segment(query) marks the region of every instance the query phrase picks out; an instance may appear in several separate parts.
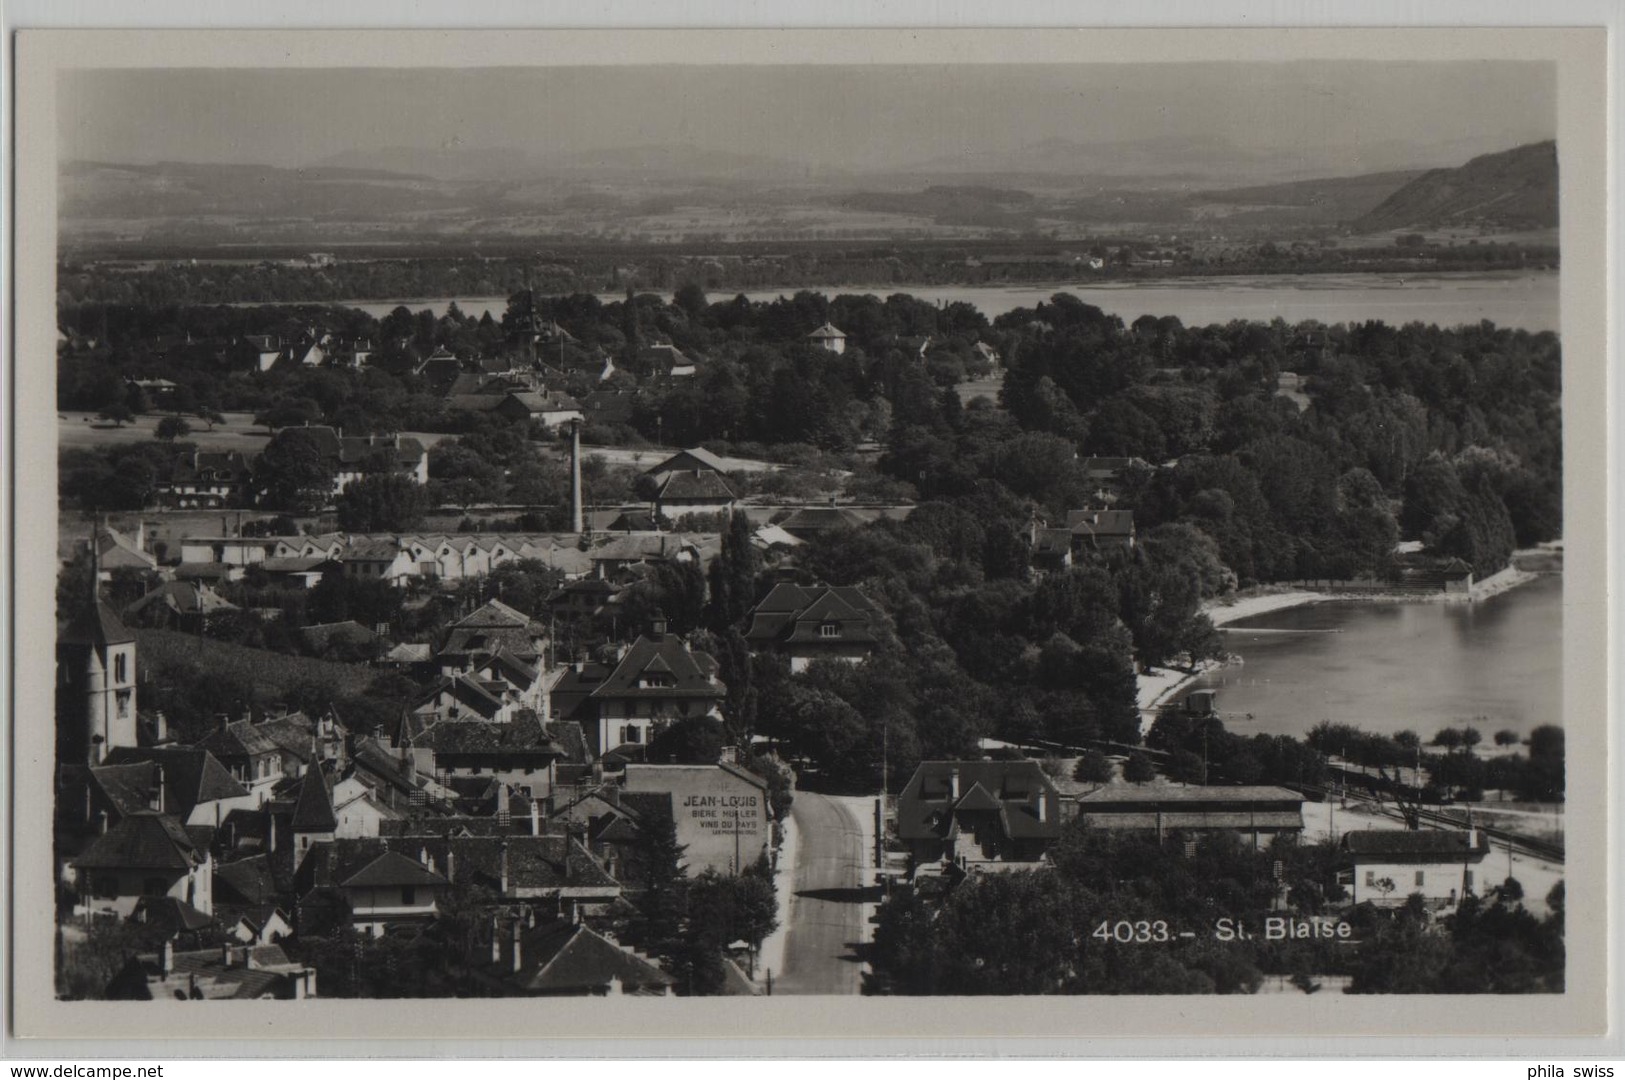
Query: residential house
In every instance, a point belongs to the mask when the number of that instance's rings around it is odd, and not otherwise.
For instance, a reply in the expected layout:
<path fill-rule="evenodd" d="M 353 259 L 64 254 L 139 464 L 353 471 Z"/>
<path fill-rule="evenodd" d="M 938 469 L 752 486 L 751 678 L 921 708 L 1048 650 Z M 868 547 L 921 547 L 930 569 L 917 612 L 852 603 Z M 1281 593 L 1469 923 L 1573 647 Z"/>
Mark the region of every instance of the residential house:
<path fill-rule="evenodd" d="M 97 572 L 101 581 L 111 581 L 116 570 L 137 571 L 145 575 L 155 574 L 159 565 L 156 557 L 146 550 L 146 534 L 145 523 L 141 523 L 133 537 L 108 526 L 99 527 L 96 534 L 97 554 Z"/>
<path fill-rule="evenodd" d="M 800 508 L 778 524 L 785 531 L 802 540 L 811 540 L 824 533 L 841 528 L 863 528 L 869 521 L 849 508 L 832 505 L 826 506 L 810 506 Z"/>
<path fill-rule="evenodd" d="M 846 347 L 847 334 L 827 322 L 807 335 L 807 339 L 820 348 L 836 354 L 844 354 Z"/>
<path fill-rule="evenodd" d="M 547 725 L 533 709 L 514 710 L 511 720 L 457 719 L 446 717 L 416 717 L 403 721 L 397 737 L 397 752 L 414 758 L 417 771 L 431 773 L 448 785 L 459 777 L 484 777 L 525 788 L 538 798 L 551 792 L 554 766 L 561 762 L 580 762 L 579 739 L 574 746 L 558 725 Z"/>
<path fill-rule="evenodd" d="M 206 749 L 169 746 L 116 748 L 109 753 L 103 765 L 90 768 L 92 785 L 87 822 L 95 823 L 104 812 L 112 825 L 130 816 L 147 811 L 170 815 L 184 826 L 218 826 L 233 809 L 252 809 L 258 805 L 252 792 Z"/>
<path fill-rule="evenodd" d="M 387 651 L 391 644 L 373 630 L 350 619 L 340 622 L 308 625 L 300 629 L 299 634 L 306 651 L 314 655 L 337 660 L 369 660 Z"/>
<path fill-rule="evenodd" d="M 502 651 L 510 657 L 531 665 L 539 663 L 543 657 L 546 643 L 545 631 L 528 616 L 497 599 L 491 599 L 474 611 L 452 623 L 437 653 L 442 672 L 446 674 L 467 671 L 475 663 Z"/>
<path fill-rule="evenodd" d="M 257 805 L 262 805 L 271 798 L 273 790 L 285 777 L 282 751 L 278 743 L 248 718 L 232 722 L 223 718 L 220 725 L 196 743 L 196 747 L 210 752 L 254 797 Z"/>
<path fill-rule="evenodd" d="M 258 569 L 274 582 L 295 585 L 307 589 L 314 588 L 328 572 L 342 572 L 342 563 L 336 559 L 322 555 L 267 558 L 258 564 Z"/>
<path fill-rule="evenodd" d="M 666 996 L 677 982 L 650 960 L 614 942 L 581 923 L 560 919 L 529 929 L 516 919 L 509 930 L 501 931 L 493 921 L 490 964 L 483 974 L 505 995 L 573 997 Z"/>
<path fill-rule="evenodd" d="M 1086 481 L 1094 486 L 1093 495 L 1103 501 L 1110 502 L 1120 494 L 1122 483 L 1126 474 L 1133 470 L 1143 470 L 1151 468 L 1144 460 L 1136 457 L 1113 457 L 1094 456 L 1084 458 L 1079 462 Z"/>
<path fill-rule="evenodd" d="M 720 715 L 720 705 L 727 691 L 717 676 L 718 664 L 707 652 L 690 650 L 680 637 L 667 632 L 665 620 L 656 618 L 648 634 L 640 635 L 589 695 L 596 722 L 595 753 L 601 756 L 625 744 L 646 745 L 658 730 L 679 719 Z M 592 732 L 593 726 L 583 720 L 583 727 Z"/>
<path fill-rule="evenodd" d="M 951 862 L 961 867 L 1038 862 L 1062 833 L 1062 815 L 1060 792 L 1036 761 L 923 761 L 898 797 L 897 834 L 908 847 L 912 864 L 917 869 L 931 863 Z"/>
<path fill-rule="evenodd" d="M 167 1001 L 185 1000 L 303 1000 L 317 997 L 317 969 L 292 960 L 277 944 L 226 944 L 202 950 L 177 950 L 172 942 L 165 942 L 157 953 L 137 953 L 111 981 L 106 991 L 107 999 Z"/>
<path fill-rule="evenodd" d="M 744 637 L 754 651 L 775 651 L 789 658 L 792 673 L 802 671 L 816 659 L 838 659 L 857 664 L 867 657 L 877 645 L 880 612 L 857 587 L 805 586 L 783 583 L 776 585 L 754 608 Z"/>
<path fill-rule="evenodd" d="M 584 420 L 582 405 L 567 393 L 552 391 L 540 392 L 526 391 L 522 392 L 510 392 L 500 399 L 493 411 L 513 420 L 524 422 L 538 421 L 553 429 L 565 423 Z"/>
<path fill-rule="evenodd" d="M 1067 527 L 1071 534 L 1071 544 L 1074 556 L 1086 550 L 1125 550 L 1134 548 L 1135 534 L 1132 510 L 1087 509 L 1068 511 Z"/>
<path fill-rule="evenodd" d="M 1029 529 L 1029 558 L 1032 569 L 1039 574 L 1063 571 L 1073 565 L 1074 537 L 1071 529 L 1047 527 L 1042 522 L 1035 519 Z"/>
<path fill-rule="evenodd" d="M 201 834 L 195 836 L 175 816 L 152 810 L 137 810 L 95 839 L 70 862 L 79 891 L 81 912 L 129 917 L 143 897 L 174 897 L 205 915 L 211 915 L 213 862 L 207 841 Z"/>
<path fill-rule="evenodd" d="M 712 514 L 730 512 L 736 504 L 737 496 L 721 473 L 710 470 L 670 471 L 657 490 L 654 499 L 655 514 L 674 522 L 687 514 Z"/>
<path fill-rule="evenodd" d="M 420 564 L 414 561 L 410 549 L 391 539 L 360 540 L 347 547 L 338 560 L 345 576 L 367 580 L 382 580 L 398 586 L 419 575 Z"/>
<path fill-rule="evenodd" d="M 205 634 L 211 621 L 220 616 L 241 610 L 202 582 L 177 580 L 164 582 L 124 609 L 123 617 L 129 625 L 179 630 L 191 634 Z"/>
<path fill-rule="evenodd" d="M 433 868 L 398 851 L 374 847 L 378 840 L 333 841 L 315 844 L 300 865 L 300 878 L 310 866 L 312 879 L 321 884 L 331 884 L 346 901 L 354 928 L 380 938 L 390 927 L 426 923 L 437 915 L 440 902 L 450 889 L 450 882 Z"/>
<path fill-rule="evenodd" d="M 189 454 L 183 455 L 170 477 L 159 481 L 157 487 L 159 501 L 163 505 L 180 509 L 214 509 L 247 504 L 251 490 L 252 470 L 246 457 L 239 451 L 208 451 L 195 449 Z"/>
<path fill-rule="evenodd" d="M 1356 830 L 1344 834 L 1339 844 L 1343 867 L 1338 880 L 1350 890 L 1353 905 L 1368 902 L 1378 906 L 1395 907 L 1404 905 L 1412 894 L 1419 894 L 1429 908 L 1454 907 L 1464 895 L 1478 892 L 1477 869 L 1489 853 L 1489 838 L 1477 829 L 1404 831 L 1406 830 Z"/>
<path fill-rule="evenodd" d="M 647 476 L 657 485 L 662 484 L 673 473 L 713 472 L 726 477 L 731 466 L 722 458 L 701 447 L 693 447 L 676 452 L 645 470 L 643 475 Z"/>

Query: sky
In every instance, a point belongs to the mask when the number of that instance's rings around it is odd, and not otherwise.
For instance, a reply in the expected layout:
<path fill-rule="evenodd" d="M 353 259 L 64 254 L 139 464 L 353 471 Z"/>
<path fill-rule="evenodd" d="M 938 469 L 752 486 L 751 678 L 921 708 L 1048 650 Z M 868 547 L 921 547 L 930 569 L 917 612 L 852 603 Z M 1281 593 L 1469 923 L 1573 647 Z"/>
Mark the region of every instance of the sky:
<path fill-rule="evenodd" d="M 309 166 L 342 152 L 390 147 L 506 147 L 559 156 L 609 148 L 675 145 L 861 171 L 897 169 L 956 155 L 1005 152 L 1044 141 L 1221 140 L 1266 154 L 1300 152 L 1305 146 L 1366 147 L 1374 169 L 1459 163 L 1469 155 L 1555 137 L 1555 70 L 1545 62 L 1317 62 L 928 66 L 679 66 L 503 69 L 187 69 L 78 71 L 64 74 L 59 97 L 60 159 L 139 163 L 169 160 Z"/>

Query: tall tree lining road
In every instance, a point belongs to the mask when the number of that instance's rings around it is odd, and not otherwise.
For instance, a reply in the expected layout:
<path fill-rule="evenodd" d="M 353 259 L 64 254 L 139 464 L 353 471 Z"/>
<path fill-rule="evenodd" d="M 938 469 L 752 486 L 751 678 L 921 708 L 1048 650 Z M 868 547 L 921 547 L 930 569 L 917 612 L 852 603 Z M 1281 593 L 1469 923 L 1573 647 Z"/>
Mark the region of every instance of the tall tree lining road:
<path fill-rule="evenodd" d="M 865 856 L 862 830 L 850 810 L 837 801 L 805 790 L 797 792 L 791 809 L 800 838 L 796 861 L 795 893 L 790 902 L 790 924 L 786 940 L 784 970 L 775 980 L 774 994 L 858 994 L 861 990 L 861 964 L 855 948 L 862 939 Z"/>

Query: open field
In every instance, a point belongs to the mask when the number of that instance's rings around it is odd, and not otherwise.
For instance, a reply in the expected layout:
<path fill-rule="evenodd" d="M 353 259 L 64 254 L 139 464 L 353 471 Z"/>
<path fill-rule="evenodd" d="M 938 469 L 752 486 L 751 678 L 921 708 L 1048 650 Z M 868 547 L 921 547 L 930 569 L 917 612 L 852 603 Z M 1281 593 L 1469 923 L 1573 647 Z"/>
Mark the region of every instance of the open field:
<path fill-rule="evenodd" d="M 118 426 L 96 419 L 95 414 L 82 412 L 58 412 L 59 444 L 60 448 L 91 448 L 153 439 L 157 424 L 166 414 L 142 415 L 132 422 Z M 201 449 L 224 451 L 236 450 L 246 453 L 259 453 L 270 436 L 265 427 L 254 425 L 252 413 L 225 413 L 226 423 L 214 425 L 213 431 L 195 418 L 186 418 L 195 430 L 185 440 L 197 444 Z"/>

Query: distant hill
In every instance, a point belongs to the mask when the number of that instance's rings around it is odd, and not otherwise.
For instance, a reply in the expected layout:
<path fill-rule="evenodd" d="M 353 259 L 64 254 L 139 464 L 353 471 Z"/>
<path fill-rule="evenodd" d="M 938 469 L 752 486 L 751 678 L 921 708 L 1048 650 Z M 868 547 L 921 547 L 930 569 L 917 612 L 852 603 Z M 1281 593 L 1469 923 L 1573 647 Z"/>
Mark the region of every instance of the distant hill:
<path fill-rule="evenodd" d="M 1487 225 L 1500 228 L 1553 228 L 1558 222 L 1557 158 L 1555 141 L 1545 141 L 1475 158 L 1458 168 L 1432 170 L 1411 181 L 1351 224 L 1357 232 L 1377 232 L 1400 228 L 1420 228 L 1453 225 Z"/>

